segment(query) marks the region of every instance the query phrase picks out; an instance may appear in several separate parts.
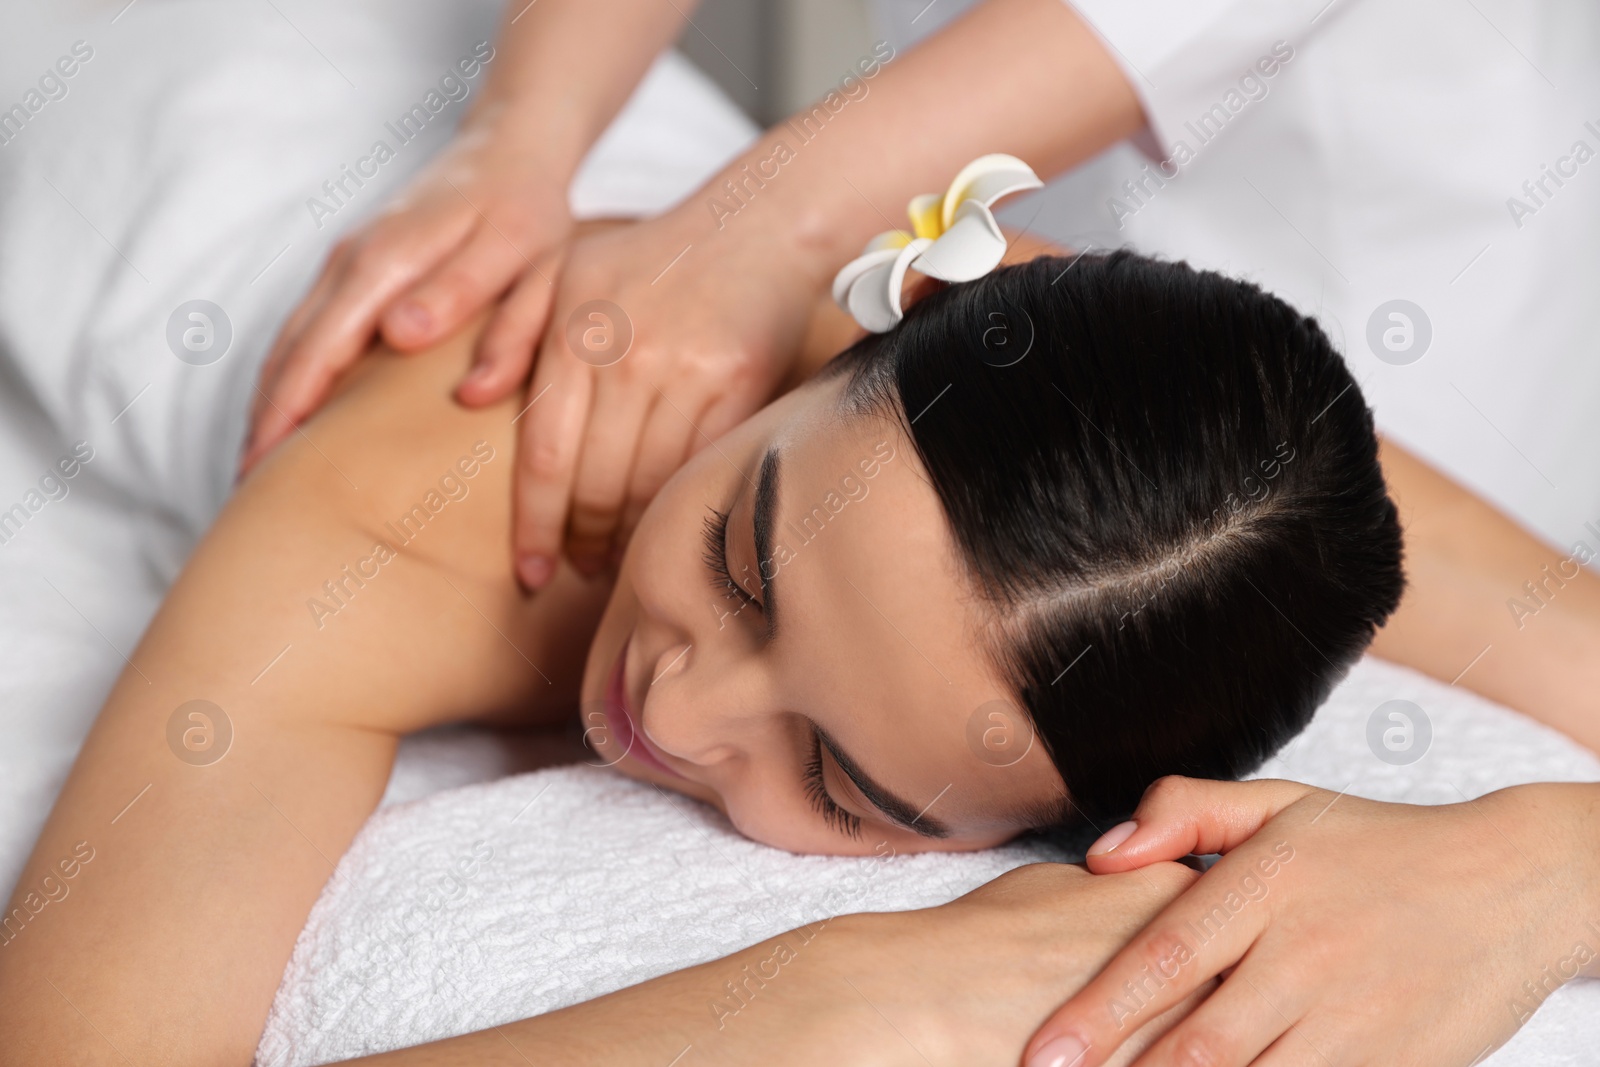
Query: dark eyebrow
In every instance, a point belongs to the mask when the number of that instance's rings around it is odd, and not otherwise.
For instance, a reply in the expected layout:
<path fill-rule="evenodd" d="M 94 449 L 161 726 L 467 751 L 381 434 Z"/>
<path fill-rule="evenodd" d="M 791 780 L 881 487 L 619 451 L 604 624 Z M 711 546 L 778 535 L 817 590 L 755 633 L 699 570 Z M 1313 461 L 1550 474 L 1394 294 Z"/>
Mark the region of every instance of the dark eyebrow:
<path fill-rule="evenodd" d="M 871 804 L 897 824 L 927 838 L 941 839 L 951 837 L 951 829 L 937 819 L 925 815 L 925 809 L 921 811 L 876 782 L 852 759 L 844 753 L 827 732 L 820 725 L 812 724 L 822 744 L 827 749 L 839 766 Z"/>
<path fill-rule="evenodd" d="M 777 632 L 777 615 L 773 584 L 777 571 L 772 561 L 771 550 L 779 473 L 779 454 L 775 447 L 766 451 L 761 464 L 753 507 L 752 528 L 757 561 L 757 575 L 762 593 L 762 604 L 769 640 L 775 637 Z M 772 566 L 772 574 L 768 574 L 768 566 Z"/>

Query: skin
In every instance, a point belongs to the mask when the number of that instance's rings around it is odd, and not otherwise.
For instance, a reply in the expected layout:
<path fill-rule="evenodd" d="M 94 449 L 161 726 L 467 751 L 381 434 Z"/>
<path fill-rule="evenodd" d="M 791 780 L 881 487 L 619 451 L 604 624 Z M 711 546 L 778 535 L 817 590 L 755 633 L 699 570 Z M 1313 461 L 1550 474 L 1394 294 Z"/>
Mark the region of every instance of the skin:
<path fill-rule="evenodd" d="M 982 657 L 972 654 L 991 620 L 962 571 L 939 506 L 899 426 L 880 417 L 846 418 L 836 409 L 844 379 L 835 377 L 791 392 L 696 456 L 670 481 L 640 526 L 593 645 L 584 685 L 586 700 L 599 700 L 609 668 L 625 650 L 625 690 L 644 733 L 639 742 L 666 764 L 663 771 L 630 754 L 618 769 L 715 804 L 746 836 L 797 852 L 868 852 L 884 838 L 898 850 L 985 848 L 1026 829 L 1026 809 L 1065 791 L 1041 745 L 1010 766 L 994 767 L 976 758 L 966 742 L 967 721 L 980 707 L 1005 698 L 1006 687 Z M 816 727 L 890 792 L 909 801 L 913 825 L 887 819 L 825 752 L 823 777 L 840 806 L 862 819 L 862 830 L 851 834 L 815 819 L 800 782 Z M 748 598 L 709 589 L 705 569 L 686 565 L 701 548 L 700 526 L 709 506 L 728 510 L 728 569 L 744 579 Z M 773 555 L 758 556 L 752 532 L 756 480 L 767 453 L 780 456 Z M 830 492 L 842 510 L 803 542 L 799 531 Z M 609 760 L 619 742 L 608 736 L 598 749 Z M 915 825 L 940 828 L 937 840 L 916 834 Z M 755 577 L 758 568 L 773 574 L 765 589 Z M 842 480 L 860 493 L 856 499 L 842 495 Z"/>
<path fill-rule="evenodd" d="M 1289 782 L 1220 783 L 1174 778 L 1158 782 L 1139 805 L 1133 836 L 1090 857 L 1091 869 L 1111 875 L 1191 852 L 1227 854 L 1116 955 L 1115 959 L 1054 1015 L 1029 1044 L 1028 1067 L 1094 1067 L 1112 1060 L 1145 1020 L 1226 974 L 1208 1000 L 1135 1061 L 1141 1067 L 1211 1064 L 1472 1064 L 1510 1038 L 1553 990 L 1576 975 L 1600 976 L 1600 785 L 1540 784 L 1503 789 L 1472 801 L 1427 807 L 1373 802 Z"/>
<path fill-rule="evenodd" d="M 511 349 L 527 352 L 540 332 L 574 225 L 567 209 L 566 191 L 584 155 L 612 120 L 656 55 L 670 42 L 696 4 L 637 0 L 596 0 L 580 5 L 519 5 L 508 10 L 478 92 L 453 142 L 382 215 L 339 242 L 314 287 L 288 319 L 265 365 L 242 468 L 249 469 L 329 397 L 340 374 L 364 354 L 377 334 L 396 350 L 418 351 L 437 344 L 502 297 L 478 343 L 478 367 L 497 365 Z M 502 400 L 510 389 L 469 375 L 462 383 L 461 398 L 479 404 Z M 606 48 L 588 47 L 597 34 L 606 37 Z"/>
<path fill-rule="evenodd" d="M 887 611 L 947 617 L 945 628 L 902 622 L 902 630 L 941 658 L 948 685 L 866 604 L 845 602 L 823 568 L 887 566 L 895 541 L 926 597 L 955 596 L 958 581 L 941 535 L 904 537 L 888 506 L 929 508 L 900 441 L 871 490 L 781 575 L 790 651 L 760 646 L 750 613 L 718 632 L 721 598 L 701 560 L 701 521 L 707 505 L 726 506 L 745 480 L 714 448 L 677 475 L 615 582 L 585 579 L 568 567 L 538 596 L 527 596 L 507 566 L 515 403 L 469 411 L 448 399 L 474 341 L 467 333 L 422 359 L 380 353 L 360 364 L 335 400 L 241 486 L 174 584 L 89 735 L 19 883 L 13 906 L 35 913 L 0 950 L 0 1063 L 248 1063 L 292 944 L 326 878 L 381 795 L 400 736 L 433 725 L 515 711 L 522 723 L 560 732 L 626 635 L 643 666 L 686 638 L 697 643 L 640 703 L 645 723 L 689 780 L 671 783 L 724 809 L 735 824 L 779 846 L 840 853 L 978 846 L 1010 835 L 999 780 L 964 747 L 965 713 L 997 691 L 979 657 L 958 647 L 969 631 L 964 615 L 897 600 L 869 573 L 855 579 Z M 810 806 L 798 784 L 796 721 L 813 714 L 895 789 L 929 801 L 952 780 L 938 811 L 957 832 L 943 841 L 874 821 L 858 839 L 838 832 Z M 876 420 L 839 435 L 829 384 L 820 382 L 792 393 L 718 448 L 745 463 L 771 439 L 791 451 L 785 484 L 807 494 L 837 473 L 831 463 L 883 438 Z M 914 686 L 876 714 L 847 722 L 875 693 L 830 708 L 824 678 L 808 678 L 808 699 L 781 706 L 769 695 L 803 671 L 802 655 L 841 656 L 836 691 L 870 683 L 847 646 L 854 640 L 874 648 L 888 677 Z M 167 732 L 175 711 L 196 698 L 215 703 L 233 726 L 233 744 L 217 762 L 198 766 L 179 759 Z M 28 898 L 58 884 L 81 841 L 95 853 L 70 878 L 70 896 L 37 910 Z M 436 512 L 403 545 L 391 526 L 436 490 Z M 1016 1050 L 1047 1007 L 986 1033 Z M 1005 781 L 1060 789 L 1049 766 L 1017 764 Z M 1130 902 L 1151 910 L 1168 897 L 1130 879 Z M 580 667 L 604 608 L 604 637 L 581 678 Z M 1072 944 L 1106 955 L 1113 946 L 1098 932 Z M 308 603 L 335 604 L 324 583 L 343 584 L 342 606 L 318 613 Z M 830 767 L 827 783 L 845 806 L 857 803 Z M 940 701 L 924 721 L 909 694 Z M 393 559 L 375 560 L 377 541 L 397 543 Z M 908 748 L 905 734 L 927 733 L 926 747 Z M 628 753 L 618 767 L 645 777 Z"/>
<path fill-rule="evenodd" d="M 1017 798 L 1048 799 L 1060 785 L 1023 760 L 1008 770 L 1003 798 L 963 746 L 966 717 L 996 690 L 972 643 L 983 631 L 917 481 L 902 439 L 863 499 L 851 502 L 777 577 L 780 636 L 769 642 L 752 608 L 733 616 L 701 567 L 698 534 L 703 509 L 733 507 L 731 569 L 755 566 L 744 532 L 750 476 L 771 444 L 794 455 L 777 513 L 791 517 L 886 437 L 877 419 L 840 424 L 826 380 L 795 391 L 684 469 L 657 503 L 682 518 L 636 539 L 613 591 L 566 568 L 537 598 L 523 595 L 501 552 L 509 527 L 513 404 L 470 412 L 447 401 L 472 347 L 466 334 L 424 360 L 381 355 L 360 365 L 331 406 L 243 486 L 187 566 L 103 710 L 23 875 L 15 907 L 86 840 L 97 851 L 60 906 L 51 904 L 0 952 L 0 1062 L 247 1062 L 291 945 L 331 868 L 380 796 L 401 734 L 435 724 L 508 711 L 553 727 L 603 692 L 604 669 L 627 642 L 632 700 L 661 758 L 685 777 L 658 776 L 630 751 L 618 768 L 712 801 L 740 828 L 785 847 L 840 852 L 978 845 L 1005 837 Z M 1372 823 L 1306 846 L 1308 876 L 1280 882 L 1274 906 L 1238 928 L 1282 949 L 1252 956 L 1259 985 L 1304 989 L 1303 1017 L 1325 1017 L 1401 945 L 1435 977 L 1470 982 L 1477 1000 L 1553 945 L 1528 916 L 1594 914 L 1571 887 L 1592 885 L 1592 795 L 1577 787 L 1526 787 L 1534 802 L 1503 803 L 1485 812 L 1497 834 L 1552 858 L 1553 891 L 1530 892 L 1523 869 L 1489 864 L 1464 891 L 1458 864 L 1486 835 L 1457 813 L 1364 803 L 1350 806 Z M 812 809 L 798 785 L 799 719 L 826 725 L 863 766 L 952 826 L 953 836 L 935 842 L 885 820 L 851 838 Z M 1425 895 L 1435 931 L 1469 947 L 1489 929 L 1506 948 L 1483 970 L 1422 942 L 1312 934 L 1319 913 L 1346 922 L 1401 839 L 1421 871 L 1388 899 Z M 332 617 L 313 619 L 306 602 L 481 443 L 495 458 L 480 460 L 466 496 L 450 503 Z M 951 982 L 995 982 L 939 931 L 937 908 L 901 940 L 908 969 L 879 988 L 938 1034 L 950 1029 Z M 235 726 L 235 743 L 222 761 L 200 768 L 175 759 L 166 737 L 172 710 L 198 696 L 224 707 Z M 1410 641 L 1460 633 L 1461 618 L 1429 624 L 1428 602 L 1456 604 L 1436 583 L 1448 554 L 1426 536 L 1411 548 L 1419 566 Z M 1014 1062 L 1050 1000 L 1034 1012 L 976 1024 L 996 1062 Z M 999 919 L 984 966 L 1011 975 L 1039 937 Z M 762 1040 L 816 1032 L 854 1048 L 832 1014 L 773 1013 Z M 645 987 L 612 1005 L 642 1018 L 677 1018 L 670 1003 L 695 977 Z M 604 1008 L 588 1008 L 526 1031 L 589 1049 Z M 1184 887 L 1118 879 L 1096 889 L 1153 912 Z M 894 684 L 866 714 L 832 717 L 832 704 L 876 683 L 860 645 Z M 1079 881 L 1034 897 L 1032 920 L 1070 924 Z M 864 933 L 839 939 L 842 966 L 881 967 L 883 943 Z M 1082 965 L 1050 973 L 1085 976 L 1117 946 L 1062 933 Z M 1400 1019 L 1382 1014 L 1352 1050 L 1395 1047 Z M 1420 501 L 1429 485 L 1420 465 L 1401 478 L 1396 492 Z M 826 782 L 846 808 L 862 801 L 829 763 Z M 630 1055 L 656 1049 L 631 1021 L 619 1039 Z M 603 610 L 595 652 L 580 684 L 576 664 Z M 840 685 L 822 685 L 806 671 L 838 661 Z M 808 327 L 814 337 L 837 336 L 838 319 Z M 909 603 L 904 585 L 947 600 Z M 1350 856 L 1365 857 L 1358 877 L 1338 873 Z M 812 650 L 810 663 L 788 655 L 784 640 Z M 1201 997 L 1224 963 L 1190 987 Z M 1397 836 L 1371 835 L 1372 826 L 1403 826 Z M 728 1058 L 749 1063 L 755 1044 Z M 1216 868 L 1195 885 L 1217 887 Z M 840 932 L 878 926 L 867 917 Z M 465 1044 L 464 1063 L 485 1050 Z M 1049 999 L 1071 990 L 1046 983 Z"/>
<path fill-rule="evenodd" d="M 1591 568 L 1575 568 L 1569 552 L 1552 549 L 1494 507 L 1390 441 L 1383 444 L 1380 457 L 1406 532 L 1408 582 L 1416 595 L 1408 595 L 1374 642 L 1373 652 L 1511 706 L 1600 753 L 1600 658 L 1591 654 L 1600 644 L 1600 577 Z M 1531 607 L 1527 584 L 1533 582 L 1544 605 L 1531 615 L 1512 611 L 1508 602 L 1514 598 Z"/>
<path fill-rule="evenodd" d="M 388 214 L 342 243 L 279 339 L 263 377 L 247 467 L 311 413 L 376 330 L 400 351 L 435 344 L 504 294 L 457 396 L 468 405 L 498 402 L 534 376 L 523 403 L 538 401 L 540 416 L 520 425 L 514 547 L 519 576 L 532 589 L 549 582 L 563 549 L 586 575 L 614 564 L 646 505 L 684 459 L 755 411 L 790 372 L 815 302 L 838 270 L 878 231 L 907 224 L 901 207 L 915 194 L 942 189 L 969 160 L 991 151 L 1015 154 L 1049 178 L 1142 128 L 1138 98 L 1093 32 L 1061 0 L 989 0 L 901 57 L 865 56 L 849 101 L 819 121 L 807 109 L 765 135 L 677 208 L 622 235 L 603 232 L 569 242 L 564 193 L 580 160 L 660 48 L 679 30 L 687 5 L 656 0 L 609 0 L 583 5 L 536 5 L 503 27 L 485 105 L 472 113 L 460 143 Z M 628 358 L 609 374 L 569 348 L 565 328 L 584 303 L 601 298 L 621 307 L 635 334 Z M 726 181 L 749 183 L 744 168 L 770 168 L 780 143 L 794 156 L 729 218 Z M 930 117 L 938 122 L 939 137 L 924 136 Z"/>
<path fill-rule="evenodd" d="M 561 348 L 552 330 L 528 397 L 540 399 L 541 418 L 525 421 L 514 550 L 525 582 L 535 587 L 561 580 L 553 561 L 563 545 L 588 573 L 600 571 L 681 457 L 738 420 L 786 370 L 809 296 L 915 193 L 938 189 L 961 164 L 984 151 L 1012 151 L 1051 175 L 1141 127 L 1137 99 L 1096 39 L 1056 0 L 993 0 L 874 77 L 867 102 L 853 102 L 766 187 L 719 228 L 705 204 L 742 166 L 770 158 L 784 131 L 775 130 L 683 206 L 629 236 L 562 242 L 565 220 L 522 221 L 539 203 L 558 203 L 579 151 L 565 131 L 600 129 L 580 94 L 592 88 L 616 101 L 627 63 L 548 89 L 503 95 L 501 142 L 526 144 L 506 194 L 470 193 L 483 215 L 456 207 L 448 226 L 423 210 L 405 209 L 370 232 L 388 235 L 386 243 L 359 237 L 331 267 L 279 343 L 285 383 L 314 383 L 311 389 L 263 383 L 285 415 L 259 442 L 260 451 L 308 413 L 340 369 L 358 356 L 381 318 L 387 339 L 401 347 L 430 344 L 509 288 L 501 342 L 479 348 L 487 370 L 459 391 L 467 403 L 490 402 L 521 385 L 545 318 L 560 324 L 586 299 L 607 298 L 625 307 L 638 332 L 629 374 L 605 377 Z M 1502 701 L 1600 749 L 1595 639 L 1600 636 L 1600 586 L 1589 571 L 1569 580 L 1532 620 L 1510 617 L 1505 602 L 1563 559 L 1473 496 L 1390 445 L 1384 463 L 1407 526 L 1409 592 L 1374 650 Z M 1456 836 L 1465 821 L 1379 805 L 1359 809 L 1410 827 L 1405 849 L 1423 875 L 1410 889 L 1430 894 L 1429 916 L 1452 924 L 1405 956 L 1393 957 L 1398 941 L 1352 938 L 1351 930 L 1385 929 L 1366 920 L 1318 928 L 1319 907 L 1366 898 L 1368 887 L 1327 874 L 1328 898 L 1311 882 L 1281 881 L 1272 908 L 1250 913 L 1281 951 L 1253 955 L 1258 985 L 1305 990 L 1304 1016 L 1316 1020 L 1376 988 L 1414 1005 L 1418 959 L 1444 965 L 1429 976 L 1455 982 L 1463 973 L 1439 947 L 1461 928 L 1478 937 L 1482 899 L 1447 891 L 1450 857 L 1487 839 Z M 1589 802 L 1566 788 L 1533 803 L 1499 801 L 1496 827 L 1513 841 L 1544 834 L 1541 855 L 1565 857 L 1593 850 L 1571 817 Z M 641 26 L 641 50 L 570 47 L 593 29 L 568 21 L 571 40 L 545 37 L 546 63 L 515 64 L 532 78 L 581 56 L 585 64 L 641 59 L 671 35 L 656 21 L 623 22 Z M 1358 1060 L 1415 1032 L 1414 1017 L 1379 1013 L 1373 1026 L 1345 1047 L 1319 1041 L 1318 1050 Z M 424 279 L 432 331 L 408 332 L 397 295 Z M 496 155 L 482 148 L 462 156 L 487 187 L 495 185 Z M 509 236 L 522 267 L 490 240 L 466 240 L 482 220 Z M 1239 1044 L 1219 1049 L 1220 1062 L 1251 1062 L 1253 1051 Z M 541 265 L 557 293 L 527 267 L 560 260 L 563 274 Z M 1328 845 L 1328 868 L 1366 852 L 1338 853 Z M 1263 1061 L 1290 1062 L 1292 1040 Z M 616 13 L 595 3 L 596 26 Z M 1200 882 L 1215 889 L 1221 864 Z M 940 137 L 923 135 L 935 115 Z M 1467 968 L 1484 982 L 1502 976 Z M 656 276 L 689 246 L 672 271 Z"/>

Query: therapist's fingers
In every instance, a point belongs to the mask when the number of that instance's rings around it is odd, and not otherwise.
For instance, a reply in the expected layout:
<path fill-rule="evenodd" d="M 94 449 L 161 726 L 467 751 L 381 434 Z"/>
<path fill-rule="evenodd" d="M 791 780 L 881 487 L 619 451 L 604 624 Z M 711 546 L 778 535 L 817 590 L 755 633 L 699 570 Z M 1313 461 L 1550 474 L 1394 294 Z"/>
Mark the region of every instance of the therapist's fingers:
<path fill-rule="evenodd" d="M 1212 916 L 1228 872 L 1217 876 L 1228 862 L 1225 858 L 1179 897 L 1118 953 L 1104 969 L 1044 1023 L 1026 1048 L 1026 1067 L 1100 1067 L 1146 1022 L 1168 1010 L 1245 957 L 1270 920 L 1268 907 L 1246 908 L 1230 914 L 1230 921 L 1219 925 Z M 1208 930 L 1212 935 L 1201 943 L 1193 931 Z"/>
<path fill-rule="evenodd" d="M 557 251 L 534 258 L 535 269 L 527 269 L 495 311 L 478 342 L 474 364 L 457 388 L 456 399 L 470 407 L 497 402 L 527 381 L 537 344 L 546 324 L 555 293 L 552 281 L 558 274 L 562 259 L 561 253 Z"/>
<path fill-rule="evenodd" d="M 290 314 L 280 331 L 259 373 L 250 416 L 250 428 L 241 462 L 241 473 L 254 462 L 256 445 L 264 439 L 262 423 L 264 416 L 273 410 L 271 399 L 273 390 L 282 372 L 285 359 L 333 291 L 342 284 L 353 255 L 352 241 L 346 239 L 335 246 L 326 265 L 311 289 Z M 281 438 L 282 432 L 280 427 L 266 447 Z"/>
<path fill-rule="evenodd" d="M 1327 1067 L 1328 1062 L 1297 1028 L 1284 1033 L 1250 1067 Z"/>
<path fill-rule="evenodd" d="M 377 319 L 385 306 L 459 246 L 471 232 L 471 217 L 430 203 L 412 208 L 408 214 L 381 217 L 365 231 L 341 241 L 312 294 L 301 306 L 310 313 L 279 335 L 285 363 L 315 357 L 320 351 L 342 344 L 360 354 L 375 330 Z"/>
<path fill-rule="evenodd" d="M 293 309 L 281 328 L 260 374 L 260 383 L 266 385 L 275 380 L 283 359 L 335 289 L 342 285 L 355 253 L 355 241 L 346 237 L 335 245 L 311 289 Z"/>
<path fill-rule="evenodd" d="M 640 438 L 626 497 L 612 541 L 613 558 L 619 558 L 648 504 L 693 451 L 700 438 L 693 420 L 672 403 L 663 394 L 651 410 Z"/>
<path fill-rule="evenodd" d="M 1246 782 L 1215 781 L 1170 775 L 1156 781 L 1147 790 L 1131 819 L 1108 830 L 1086 852 L 1086 863 L 1094 873 L 1116 873 L 1193 854 L 1226 853 L 1251 838 L 1261 826 L 1284 809 L 1316 790 L 1312 787 L 1289 781 L 1268 779 Z"/>
<path fill-rule="evenodd" d="M 392 301 L 381 314 L 380 331 L 388 344 L 402 351 L 411 351 L 432 345 L 453 332 L 511 286 L 528 261 L 503 236 L 490 227 L 479 225 L 451 254 Z"/>
<path fill-rule="evenodd" d="M 338 280 L 326 287 L 302 328 L 289 340 L 275 365 L 274 376 L 262 389 L 265 398 L 246 453 L 246 464 L 253 463 L 322 403 L 338 376 L 361 356 L 374 335 L 380 313 L 387 303 L 458 245 L 470 230 L 471 218 L 430 212 L 425 217 L 379 225 L 366 236 L 355 241 L 341 262 Z"/>
<path fill-rule="evenodd" d="M 555 573 L 565 531 L 569 500 L 594 391 L 593 368 L 565 350 L 565 341 L 557 331 L 547 333 L 538 357 L 526 407 L 519 417 L 519 437 L 514 502 L 513 544 L 518 577 L 528 589 L 541 589 Z"/>
<path fill-rule="evenodd" d="M 777 384 L 772 360 L 745 355 L 721 360 L 715 365 L 721 376 L 713 382 L 701 377 L 684 381 L 684 386 L 696 389 L 706 402 L 696 420 L 697 436 L 695 448 L 704 447 L 739 424 L 762 407 L 770 398 Z"/>
<path fill-rule="evenodd" d="M 566 552 L 579 572 L 589 577 L 600 572 L 607 564 L 613 537 L 625 501 L 635 456 L 646 424 L 658 397 L 653 388 L 634 380 L 623 380 L 625 363 L 596 370 L 595 393 L 574 478 L 570 514 L 567 525 Z"/>
<path fill-rule="evenodd" d="M 1255 1063 L 1303 1015 L 1306 1005 L 1302 996 L 1284 993 L 1269 984 L 1267 978 L 1248 960 L 1241 965 L 1187 1016 L 1181 1019 L 1135 1061 L 1135 1067 L 1191 1067 L 1200 1063 L 1211 1067 L 1246 1067 Z M 1138 991 L 1122 996 L 1123 1005 L 1129 1013 L 1123 1017 L 1128 1029 L 1145 1021 L 1146 1014 L 1137 1009 Z"/>

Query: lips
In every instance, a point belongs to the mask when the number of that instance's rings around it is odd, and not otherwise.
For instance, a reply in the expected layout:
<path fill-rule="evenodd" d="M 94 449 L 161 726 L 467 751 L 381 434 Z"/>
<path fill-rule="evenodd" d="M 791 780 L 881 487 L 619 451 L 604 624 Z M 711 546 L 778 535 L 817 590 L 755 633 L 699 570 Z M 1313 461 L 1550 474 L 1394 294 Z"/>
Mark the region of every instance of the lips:
<path fill-rule="evenodd" d="M 639 728 L 628 703 L 625 668 L 628 645 L 625 644 L 619 655 L 610 676 L 605 695 L 605 716 L 611 742 L 616 743 L 622 753 L 639 763 L 674 777 L 685 777 L 665 763 L 653 750 L 653 745 Z M 615 757 L 610 760 L 614 763 L 623 757 Z"/>

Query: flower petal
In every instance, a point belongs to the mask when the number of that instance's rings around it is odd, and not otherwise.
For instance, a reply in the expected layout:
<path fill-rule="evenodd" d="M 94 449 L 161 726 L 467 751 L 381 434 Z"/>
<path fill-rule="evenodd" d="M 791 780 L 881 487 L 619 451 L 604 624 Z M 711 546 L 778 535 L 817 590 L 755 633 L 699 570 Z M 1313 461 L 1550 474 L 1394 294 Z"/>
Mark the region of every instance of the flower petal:
<path fill-rule="evenodd" d="M 922 273 L 947 282 L 961 282 L 973 280 L 990 272 L 1001 262 L 1007 247 L 1007 242 L 991 212 L 975 199 L 964 200 L 955 213 L 954 223 L 915 260 L 914 267 Z"/>
<path fill-rule="evenodd" d="M 900 304 L 904 276 L 909 266 L 932 242 L 924 238 L 918 238 L 899 251 L 892 260 L 881 258 L 883 253 L 873 253 L 874 261 L 862 269 L 848 285 L 844 306 L 862 327 L 870 332 L 879 333 L 892 329 L 904 316 Z"/>
<path fill-rule="evenodd" d="M 952 182 L 942 201 L 942 228 L 947 231 L 953 224 L 956 210 L 964 200 L 974 200 L 989 208 L 1000 199 L 1015 192 L 1041 188 L 1043 184 L 1034 171 L 1023 161 L 1011 155 L 996 153 L 980 157 L 963 168 Z"/>
<path fill-rule="evenodd" d="M 864 249 L 864 254 L 885 249 L 899 250 L 914 240 L 916 235 L 897 229 L 880 233 L 871 240 Z"/>
<path fill-rule="evenodd" d="M 866 272 L 880 265 L 893 262 L 898 257 L 903 246 L 893 246 L 874 248 L 870 244 L 866 252 L 844 266 L 836 275 L 832 285 L 832 296 L 836 304 L 849 312 L 848 296 L 851 286 Z M 874 244 L 878 240 L 889 235 L 885 234 L 874 240 Z"/>

